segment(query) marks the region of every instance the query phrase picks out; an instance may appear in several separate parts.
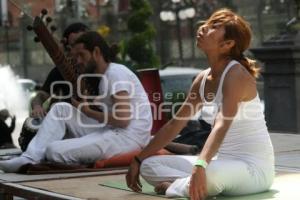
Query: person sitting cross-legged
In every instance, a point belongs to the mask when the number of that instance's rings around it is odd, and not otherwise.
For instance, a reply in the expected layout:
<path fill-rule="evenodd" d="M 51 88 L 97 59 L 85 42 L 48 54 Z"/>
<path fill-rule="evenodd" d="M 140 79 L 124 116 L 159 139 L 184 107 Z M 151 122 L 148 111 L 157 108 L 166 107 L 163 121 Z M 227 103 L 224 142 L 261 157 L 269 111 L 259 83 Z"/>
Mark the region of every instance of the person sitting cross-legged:
<path fill-rule="evenodd" d="M 84 95 L 81 102 L 72 97 L 72 105 L 68 103 L 58 103 L 54 104 L 44 119 L 36 135 L 29 144 L 27 150 L 19 157 L 6 161 L 0 161 L 0 169 L 6 172 L 17 172 L 21 166 L 30 163 L 39 163 L 44 160 L 54 162 L 76 164 L 89 164 L 93 163 L 97 160 L 106 159 L 118 154 L 139 150 L 145 146 L 150 140 L 150 131 L 152 127 L 152 116 L 150 104 L 146 93 L 142 85 L 136 75 L 123 65 L 119 64 L 113 62 L 115 55 L 104 39 L 96 32 L 85 32 L 74 42 L 71 52 L 77 59 L 78 64 L 83 67 L 85 74 L 90 74 L 99 76 L 101 80 L 97 89 L 99 93 L 92 103 L 86 101 Z M 92 109 L 89 105 L 92 104 L 99 109 Z M 65 135 L 67 128 L 68 130 L 67 135 Z M 82 94 L 86 94 L 83 90 Z"/>
<path fill-rule="evenodd" d="M 257 91 L 255 77 L 259 74 L 254 61 L 244 56 L 244 51 L 249 47 L 251 39 L 251 32 L 249 24 L 241 17 L 228 9 L 222 9 L 215 12 L 197 31 L 197 45 L 206 55 L 210 67 L 199 74 L 192 84 L 189 95 L 173 119 L 172 119 L 158 131 L 152 140 L 132 162 L 126 178 L 128 187 L 135 191 L 141 191 L 141 185 L 139 181 L 139 173 L 148 182 L 153 185 L 158 193 L 165 194 L 169 197 L 189 197 L 193 200 L 204 200 L 207 196 L 224 195 L 244 195 L 257 193 L 265 191 L 271 187 L 274 177 L 274 155 L 273 148 L 267 128 L 261 103 Z M 150 157 L 153 153 L 167 145 L 178 133 L 192 116 L 201 109 L 201 117 L 213 127 L 203 148 L 198 156 L 185 156 L 171 155 Z"/>

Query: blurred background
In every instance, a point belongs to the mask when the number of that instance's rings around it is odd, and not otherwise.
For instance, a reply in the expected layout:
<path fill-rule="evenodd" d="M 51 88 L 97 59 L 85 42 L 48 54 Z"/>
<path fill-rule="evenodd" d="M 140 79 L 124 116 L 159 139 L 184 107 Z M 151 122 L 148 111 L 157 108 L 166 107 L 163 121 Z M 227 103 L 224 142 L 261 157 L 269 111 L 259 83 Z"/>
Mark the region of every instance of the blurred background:
<path fill-rule="evenodd" d="M 8 0 L 1 0 L 1 7 L 0 14 L 1 18 L 0 35 L 0 59 L 1 63 L 10 65 L 15 73 L 21 77 L 32 79 L 39 83 L 42 82 L 53 65 L 44 49 L 40 44 L 33 41 L 34 33 L 26 31 L 26 26 L 32 22 L 24 13 L 25 12 L 33 16 L 39 15 L 42 8 L 46 8 L 52 17 L 58 29 L 55 34 L 59 40 L 62 31 L 69 23 L 80 21 L 89 25 L 93 30 L 97 30 L 105 35 L 108 40 L 112 42 L 118 43 L 131 36 L 128 30 L 127 21 L 130 14 L 130 0 L 19 0 L 15 0 L 24 12 L 17 8 Z M 149 0 L 153 10 L 153 14 L 150 19 L 153 24 L 156 31 L 155 41 L 153 39 L 153 46 L 160 60 L 159 68 L 168 65 L 202 68 L 206 66 L 203 55 L 195 48 L 195 32 L 200 22 L 205 19 L 214 11 L 218 8 L 224 7 L 228 7 L 245 17 L 251 24 L 254 36 L 253 38 L 252 47 L 260 46 L 262 42 L 279 33 L 283 30 L 286 24 L 295 15 L 296 7 L 293 0 L 191 0 Z"/>

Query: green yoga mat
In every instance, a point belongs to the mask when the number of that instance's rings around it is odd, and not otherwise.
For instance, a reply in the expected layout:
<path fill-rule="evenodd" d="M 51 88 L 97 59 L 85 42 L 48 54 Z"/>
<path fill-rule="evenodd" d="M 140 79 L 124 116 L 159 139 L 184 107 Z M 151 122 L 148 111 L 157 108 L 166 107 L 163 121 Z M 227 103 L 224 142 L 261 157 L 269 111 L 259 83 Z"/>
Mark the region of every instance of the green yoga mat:
<path fill-rule="evenodd" d="M 99 184 L 99 185 L 112 188 L 123 190 L 129 191 L 133 191 L 132 190 L 128 188 L 125 181 L 110 181 L 103 183 Z M 142 192 L 140 193 L 147 195 L 156 196 L 164 198 L 168 198 L 167 197 L 163 195 L 159 195 L 154 192 L 154 187 L 147 183 L 145 180 L 141 179 L 141 182 L 143 186 L 142 188 Z M 173 198 L 177 200 L 185 200 L 189 198 L 187 198 Z"/>
<path fill-rule="evenodd" d="M 211 197 L 206 200 L 300 200 L 300 174 L 286 174 L 275 178 L 273 185 L 269 191 L 252 195 L 238 196 L 221 196 Z M 126 181 L 109 181 L 99 184 L 99 185 L 108 187 L 122 190 L 131 191 L 126 185 Z M 168 198 L 162 195 L 158 195 L 154 192 L 154 188 L 143 180 L 141 180 L 143 186 L 143 190 L 141 193 L 146 195 L 159 196 L 157 197 Z M 173 198 L 175 199 L 179 199 L 183 200 L 188 198 Z"/>

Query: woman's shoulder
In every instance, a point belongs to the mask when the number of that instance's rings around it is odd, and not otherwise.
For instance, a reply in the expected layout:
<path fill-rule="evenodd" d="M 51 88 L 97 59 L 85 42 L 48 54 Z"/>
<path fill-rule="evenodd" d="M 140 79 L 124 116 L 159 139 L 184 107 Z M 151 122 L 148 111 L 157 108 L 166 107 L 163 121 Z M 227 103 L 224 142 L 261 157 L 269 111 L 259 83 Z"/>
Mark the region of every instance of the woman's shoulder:
<path fill-rule="evenodd" d="M 239 63 L 236 63 L 229 69 L 224 79 L 223 88 L 223 93 L 230 93 L 234 91 L 236 93 L 241 93 L 242 96 L 247 96 L 248 93 L 253 90 L 253 91 L 256 90 L 256 81 L 255 79 L 244 66 Z"/>
<path fill-rule="evenodd" d="M 241 64 L 237 62 L 238 63 L 233 64 L 233 66 L 229 69 L 225 78 L 227 81 L 225 82 L 230 82 L 234 83 L 239 82 L 243 82 L 245 83 L 250 82 L 248 83 L 255 81 L 255 79 L 245 67 Z"/>

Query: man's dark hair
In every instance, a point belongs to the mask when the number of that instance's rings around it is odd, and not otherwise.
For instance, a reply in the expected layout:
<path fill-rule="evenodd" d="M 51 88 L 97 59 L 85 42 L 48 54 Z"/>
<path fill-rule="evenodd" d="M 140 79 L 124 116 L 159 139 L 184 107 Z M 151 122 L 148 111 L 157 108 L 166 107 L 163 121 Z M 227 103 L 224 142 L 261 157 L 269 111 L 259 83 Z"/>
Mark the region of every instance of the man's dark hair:
<path fill-rule="evenodd" d="M 73 23 L 68 26 L 67 27 L 64 31 L 62 36 L 64 37 L 62 38 L 68 38 L 71 33 L 75 33 L 88 31 L 89 30 L 88 26 L 80 22 L 75 22 L 77 23 Z"/>
<path fill-rule="evenodd" d="M 91 52 L 93 52 L 93 51 L 95 47 L 99 47 L 104 59 L 106 62 L 110 62 L 114 61 L 117 53 L 118 52 L 117 47 L 116 45 L 112 45 L 110 48 L 108 44 L 100 34 L 94 31 L 90 31 L 81 35 L 75 42 L 75 44 L 83 43 L 85 48 Z"/>
<path fill-rule="evenodd" d="M 85 32 L 89 30 L 89 27 L 84 24 L 80 22 L 75 22 L 77 23 L 73 23 L 68 26 L 67 27 L 64 31 L 62 36 L 63 38 L 62 42 L 64 46 L 65 49 L 68 49 L 68 39 L 71 33 L 74 33 Z"/>

